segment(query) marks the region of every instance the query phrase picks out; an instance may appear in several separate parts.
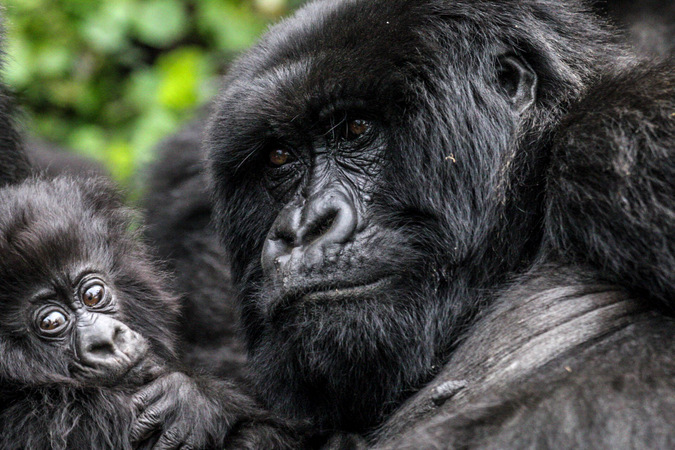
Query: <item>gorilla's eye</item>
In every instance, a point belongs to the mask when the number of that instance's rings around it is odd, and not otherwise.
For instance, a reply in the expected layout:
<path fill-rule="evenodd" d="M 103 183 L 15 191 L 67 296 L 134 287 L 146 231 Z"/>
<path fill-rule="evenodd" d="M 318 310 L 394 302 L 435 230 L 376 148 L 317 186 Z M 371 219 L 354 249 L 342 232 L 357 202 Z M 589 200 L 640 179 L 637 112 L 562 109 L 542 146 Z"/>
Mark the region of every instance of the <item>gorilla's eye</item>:
<path fill-rule="evenodd" d="M 353 140 L 358 138 L 366 134 L 370 130 L 371 126 L 370 122 L 360 119 L 355 119 L 347 122 L 347 133 L 346 138 L 349 140 Z"/>
<path fill-rule="evenodd" d="M 281 149 L 277 149 L 269 152 L 269 160 L 270 164 L 274 167 L 279 167 L 292 162 L 295 161 L 295 157 L 289 152 L 285 150 Z"/>
<path fill-rule="evenodd" d="M 68 320 L 64 313 L 58 310 L 51 310 L 42 315 L 39 321 L 39 326 L 40 330 L 49 335 L 53 335 L 58 333 L 62 331 L 67 324 Z"/>
<path fill-rule="evenodd" d="M 81 296 L 81 300 L 86 306 L 93 307 L 100 304 L 104 300 L 105 296 L 105 288 L 103 284 L 99 282 L 94 282 L 94 283 L 86 285 L 83 290 Z"/>

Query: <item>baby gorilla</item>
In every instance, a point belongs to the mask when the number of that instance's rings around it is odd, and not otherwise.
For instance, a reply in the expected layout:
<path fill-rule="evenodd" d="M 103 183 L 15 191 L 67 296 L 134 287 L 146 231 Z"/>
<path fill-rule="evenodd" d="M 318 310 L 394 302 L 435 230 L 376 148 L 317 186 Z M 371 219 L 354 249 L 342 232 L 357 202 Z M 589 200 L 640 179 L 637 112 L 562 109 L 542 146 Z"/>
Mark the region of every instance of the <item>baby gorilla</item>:
<path fill-rule="evenodd" d="M 291 446 L 292 442 L 256 408 L 254 401 L 225 382 L 190 377 L 175 370 L 174 337 L 173 327 L 178 310 L 175 298 L 163 289 L 167 281 L 148 256 L 146 248 L 136 236 L 132 212 L 124 206 L 114 189 L 105 180 L 59 178 L 52 180 L 33 179 L 0 190 L 0 378 L 0 448 L 109 448 L 122 449 L 134 446 L 164 448 L 203 448 L 228 445 Z M 161 395 L 153 394 L 161 387 Z"/>

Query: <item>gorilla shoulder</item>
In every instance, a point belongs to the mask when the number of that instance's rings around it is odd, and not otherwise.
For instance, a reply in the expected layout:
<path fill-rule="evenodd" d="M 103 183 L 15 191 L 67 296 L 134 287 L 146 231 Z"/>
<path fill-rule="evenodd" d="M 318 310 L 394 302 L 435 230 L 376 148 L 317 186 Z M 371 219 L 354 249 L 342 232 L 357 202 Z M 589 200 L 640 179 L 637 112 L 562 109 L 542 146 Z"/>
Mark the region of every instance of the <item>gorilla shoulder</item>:
<path fill-rule="evenodd" d="M 671 60 L 656 65 L 647 63 L 606 75 L 598 81 L 580 101 L 576 104 L 557 132 L 547 190 L 549 201 L 547 214 L 548 234 L 558 255 L 564 259 L 597 270 L 601 277 L 627 289 L 637 295 L 651 298 L 657 306 L 671 313 L 675 312 L 675 247 L 675 131 L 675 62 Z"/>
<path fill-rule="evenodd" d="M 597 448 L 630 447 L 638 443 L 653 448 L 671 448 L 675 443 L 673 428 L 675 421 L 675 338 L 672 332 L 675 321 L 645 307 L 643 301 L 608 283 L 599 283 L 585 271 L 556 266 L 543 266 L 535 269 L 502 295 L 477 322 L 437 378 L 408 402 L 382 427 L 376 448 L 556 448 L 574 445 Z"/>

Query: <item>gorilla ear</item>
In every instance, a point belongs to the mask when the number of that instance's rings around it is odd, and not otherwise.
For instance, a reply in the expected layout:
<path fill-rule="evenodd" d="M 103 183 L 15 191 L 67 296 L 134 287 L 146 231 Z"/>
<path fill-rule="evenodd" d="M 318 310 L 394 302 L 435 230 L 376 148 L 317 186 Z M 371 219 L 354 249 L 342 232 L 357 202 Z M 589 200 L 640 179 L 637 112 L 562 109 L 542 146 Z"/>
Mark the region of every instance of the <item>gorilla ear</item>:
<path fill-rule="evenodd" d="M 538 80 L 537 75 L 528 63 L 517 56 L 511 55 L 502 55 L 498 61 L 498 82 L 503 89 L 506 96 L 513 109 L 517 114 L 521 114 L 535 103 Z"/>

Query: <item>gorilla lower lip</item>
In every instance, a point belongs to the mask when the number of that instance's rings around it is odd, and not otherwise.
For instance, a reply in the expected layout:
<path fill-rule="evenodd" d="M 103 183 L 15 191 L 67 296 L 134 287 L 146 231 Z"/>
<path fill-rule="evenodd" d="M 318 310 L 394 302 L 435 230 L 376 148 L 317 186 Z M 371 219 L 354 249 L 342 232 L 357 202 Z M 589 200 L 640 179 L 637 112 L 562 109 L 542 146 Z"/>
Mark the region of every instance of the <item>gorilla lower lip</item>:
<path fill-rule="evenodd" d="M 386 277 L 371 283 L 361 285 L 345 287 L 338 287 L 316 292 L 313 292 L 303 296 L 301 300 L 308 301 L 314 301 L 327 300 L 331 301 L 342 300 L 347 300 L 351 298 L 371 295 L 376 295 L 381 292 L 385 288 L 387 284 L 391 283 L 391 277 Z"/>

